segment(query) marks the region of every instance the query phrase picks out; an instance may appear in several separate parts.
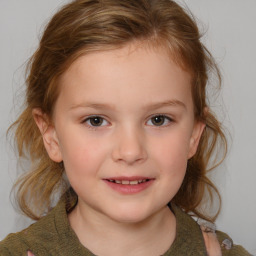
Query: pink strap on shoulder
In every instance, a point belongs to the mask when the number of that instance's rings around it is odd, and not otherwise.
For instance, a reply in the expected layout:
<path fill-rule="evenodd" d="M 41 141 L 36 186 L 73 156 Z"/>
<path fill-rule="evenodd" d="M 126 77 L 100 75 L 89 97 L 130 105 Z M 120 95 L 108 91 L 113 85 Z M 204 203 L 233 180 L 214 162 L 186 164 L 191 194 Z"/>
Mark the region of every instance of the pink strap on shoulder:
<path fill-rule="evenodd" d="M 208 256 L 222 256 L 221 247 L 220 245 L 215 231 L 216 231 L 216 227 L 214 223 L 210 222 L 207 221 L 199 218 L 197 221 L 197 222 L 200 226 L 204 239 L 205 244 Z"/>
<path fill-rule="evenodd" d="M 222 256 L 221 249 L 219 242 L 215 233 L 211 232 L 206 232 L 202 230 L 203 235 L 206 248 L 208 256 Z"/>

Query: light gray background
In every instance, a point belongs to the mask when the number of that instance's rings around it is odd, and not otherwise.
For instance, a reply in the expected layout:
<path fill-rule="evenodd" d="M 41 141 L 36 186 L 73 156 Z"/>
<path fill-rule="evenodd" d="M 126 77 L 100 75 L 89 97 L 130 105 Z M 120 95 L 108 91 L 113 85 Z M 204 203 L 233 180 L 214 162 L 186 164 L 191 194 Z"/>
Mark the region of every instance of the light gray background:
<path fill-rule="evenodd" d="M 225 231 L 232 237 L 235 243 L 241 244 L 252 253 L 256 254 L 256 167 L 255 163 L 256 157 L 256 51 L 256 0 L 179 0 L 186 3 L 200 22 L 200 27 L 207 31 L 203 40 L 218 62 L 223 75 L 223 88 L 220 96 L 226 104 L 222 106 L 222 100 L 215 101 L 215 107 L 224 123 L 228 128 L 232 137 L 232 144 L 227 158 L 222 166 L 216 170 L 214 177 L 223 199 L 223 205 L 221 214 L 217 222 L 218 229 Z M 22 99 L 21 94 L 24 82 L 24 63 L 37 47 L 39 35 L 47 21 L 59 6 L 68 0 L 0 0 L 0 116 L 0 168 L 0 239 L 5 237 L 8 233 L 17 231 L 24 227 L 28 222 L 14 211 L 9 196 L 11 188 L 16 177 L 17 169 L 16 157 L 10 144 L 6 139 L 5 133 L 8 127 L 14 119 L 19 110 Z"/>

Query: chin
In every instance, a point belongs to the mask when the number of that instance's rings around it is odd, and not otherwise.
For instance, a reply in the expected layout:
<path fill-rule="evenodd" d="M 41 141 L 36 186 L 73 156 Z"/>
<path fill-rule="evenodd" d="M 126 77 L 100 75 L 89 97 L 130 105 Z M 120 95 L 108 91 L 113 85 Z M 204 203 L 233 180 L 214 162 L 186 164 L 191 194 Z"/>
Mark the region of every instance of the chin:
<path fill-rule="evenodd" d="M 147 211 L 144 210 L 144 212 L 141 208 L 139 209 L 129 209 L 121 210 L 115 209 L 115 212 L 111 214 L 109 214 L 109 217 L 116 222 L 130 224 L 138 224 L 143 222 L 150 218 L 155 213 Z"/>

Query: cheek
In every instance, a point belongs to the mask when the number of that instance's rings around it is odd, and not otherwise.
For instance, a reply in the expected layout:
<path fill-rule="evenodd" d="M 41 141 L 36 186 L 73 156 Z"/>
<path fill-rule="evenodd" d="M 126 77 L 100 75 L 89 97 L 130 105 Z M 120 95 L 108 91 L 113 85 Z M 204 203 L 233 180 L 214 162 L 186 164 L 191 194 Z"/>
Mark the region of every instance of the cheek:
<path fill-rule="evenodd" d="M 178 192 L 184 179 L 187 167 L 187 154 L 184 152 L 186 148 L 182 142 L 181 144 L 179 139 L 173 138 L 172 143 L 167 141 L 162 143 L 162 145 L 158 145 L 158 147 L 155 147 L 152 155 L 154 155 L 153 163 L 156 164 L 156 167 L 159 171 L 159 184 L 161 184 L 161 190 L 155 191 L 156 195 L 158 192 L 165 201 L 166 203 L 170 202 Z"/>
<path fill-rule="evenodd" d="M 163 196 L 168 198 L 166 200 L 171 200 L 175 195 L 178 191 L 183 181 L 186 172 L 187 166 L 187 160 L 189 144 L 188 135 L 186 138 L 186 134 L 173 133 L 173 134 L 168 136 L 154 147 L 152 147 L 152 157 L 154 157 L 153 161 L 157 164 L 160 172 L 161 183 L 163 187 Z"/>
<path fill-rule="evenodd" d="M 82 139 L 79 135 L 79 138 L 73 137 L 73 140 L 65 140 L 61 147 L 62 154 L 65 167 L 67 174 L 72 173 L 76 173 L 77 177 L 84 177 L 85 173 L 86 175 L 95 174 L 99 170 L 101 165 L 105 158 L 107 151 L 103 144 L 99 145 L 96 140 L 90 139 Z"/>
<path fill-rule="evenodd" d="M 151 147 L 153 152 L 152 155 L 154 155 L 158 161 L 162 163 L 165 167 L 172 166 L 178 168 L 179 166 L 184 168 L 184 165 L 186 168 L 187 163 L 189 148 L 189 136 L 185 136 L 187 135 L 183 133 L 174 133 L 176 134 L 171 134 L 167 136 L 157 143 L 153 142 L 154 147 Z"/>

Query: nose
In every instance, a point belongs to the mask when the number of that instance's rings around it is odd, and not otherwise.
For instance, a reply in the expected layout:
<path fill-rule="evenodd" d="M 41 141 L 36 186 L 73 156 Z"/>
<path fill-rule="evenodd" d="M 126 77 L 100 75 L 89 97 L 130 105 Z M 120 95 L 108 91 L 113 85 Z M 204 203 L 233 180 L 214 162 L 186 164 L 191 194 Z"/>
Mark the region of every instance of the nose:
<path fill-rule="evenodd" d="M 134 129 L 125 130 L 127 131 L 121 130 L 123 131 L 119 131 L 118 135 L 115 136 L 114 141 L 114 147 L 112 153 L 112 157 L 115 162 L 123 162 L 129 165 L 135 164 L 136 163 L 140 163 L 144 162 L 147 158 L 146 145 L 143 134 L 139 132 Z"/>

